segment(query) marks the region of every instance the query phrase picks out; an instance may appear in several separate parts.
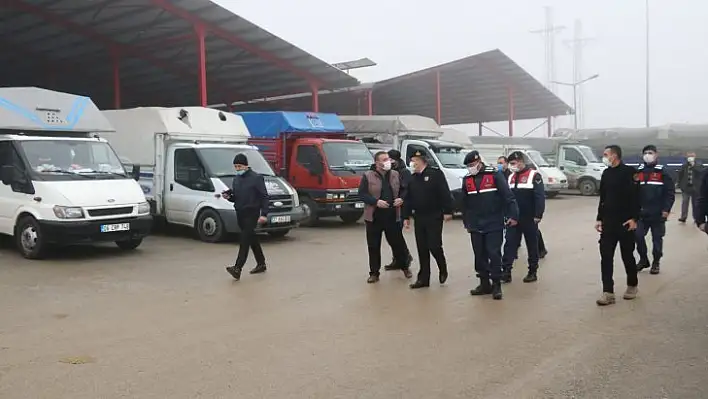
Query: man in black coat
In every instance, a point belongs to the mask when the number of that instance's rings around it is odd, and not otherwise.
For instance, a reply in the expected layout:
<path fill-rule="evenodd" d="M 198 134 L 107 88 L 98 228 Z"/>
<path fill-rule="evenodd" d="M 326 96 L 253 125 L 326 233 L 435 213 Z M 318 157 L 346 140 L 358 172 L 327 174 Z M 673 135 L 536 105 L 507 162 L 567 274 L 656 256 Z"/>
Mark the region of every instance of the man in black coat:
<path fill-rule="evenodd" d="M 708 221 L 708 172 L 704 172 L 702 176 L 700 181 L 699 190 L 696 201 L 694 211 L 694 217 L 696 224 L 701 231 L 708 233 L 706 226 L 706 222 Z"/>
<path fill-rule="evenodd" d="M 697 207 L 696 200 L 701 188 L 701 177 L 703 170 L 702 164 L 696 162 L 696 154 L 690 150 L 686 155 L 686 161 L 682 166 L 678 173 L 678 185 L 682 193 L 681 214 L 678 222 L 685 223 L 688 217 L 688 209 L 690 204 L 694 214 L 694 220 L 697 212 Z"/>
<path fill-rule="evenodd" d="M 237 215 L 237 219 L 240 230 L 240 244 L 237 258 L 234 265 L 225 269 L 236 281 L 240 280 L 242 269 L 248 258 L 249 248 L 252 250 L 257 264 L 249 273 L 254 274 L 266 272 L 266 262 L 262 249 L 255 231 L 258 225 L 266 223 L 269 206 L 269 200 L 264 178 L 249 168 L 247 158 L 244 154 L 238 153 L 233 160 L 235 171 L 231 189 L 223 192 L 222 197 L 233 203 Z"/>

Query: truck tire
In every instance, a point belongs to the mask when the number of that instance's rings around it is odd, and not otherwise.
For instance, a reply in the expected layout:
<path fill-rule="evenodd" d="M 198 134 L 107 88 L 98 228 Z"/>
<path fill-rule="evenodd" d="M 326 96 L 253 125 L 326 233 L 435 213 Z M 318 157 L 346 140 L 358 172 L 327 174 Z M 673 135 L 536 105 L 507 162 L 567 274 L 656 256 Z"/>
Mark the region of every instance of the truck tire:
<path fill-rule="evenodd" d="M 15 238 L 16 246 L 24 258 L 36 260 L 44 258 L 48 247 L 44 240 L 38 221 L 33 216 L 23 216 L 18 222 L 15 229 Z"/>
<path fill-rule="evenodd" d="M 282 229 L 280 230 L 272 230 L 267 232 L 268 235 L 275 238 L 282 238 L 286 236 L 290 231 L 290 229 Z"/>
<path fill-rule="evenodd" d="M 132 239 L 120 241 L 116 241 L 115 243 L 121 250 L 128 251 L 137 249 L 141 244 L 143 240 L 144 239 L 140 238 L 138 239 Z"/>
<path fill-rule="evenodd" d="M 592 196 L 596 194 L 598 189 L 597 183 L 594 180 L 590 179 L 584 179 L 579 182 L 578 187 L 581 194 L 581 195 L 586 196 Z"/>
<path fill-rule="evenodd" d="M 201 211 L 198 216 L 195 225 L 195 229 L 200 239 L 205 242 L 212 243 L 217 243 L 223 240 L 225 235 L 225 231 L 223 222 L 218 213 L 211 209 L 208 208 Z"/>
<path fill-rule="evenodd" d="M 317 206 L 314 200 L 309 197 L 302 197 L 302 206 L 305 212 L 305 217 L 300 221 L 300 225 L 305 227 L 309 227 L 314 226 L 318 223 L 319 219 L 318 215 L 316 210 Z"/>
<path fill-rule="evenodd" d="M 559 192 L 546 192 L 546 198 L 551 199 L 556 198 L 559 194 Z"/>
<path fill-rule="evenodd" d="M 359 219 L 363 216 L 363 211 L 359 211 L 361 212 L 356 212 L 346 213 L 342 214 L 339 216 L 343 223 L 348 225 L 357 223 Z"/>

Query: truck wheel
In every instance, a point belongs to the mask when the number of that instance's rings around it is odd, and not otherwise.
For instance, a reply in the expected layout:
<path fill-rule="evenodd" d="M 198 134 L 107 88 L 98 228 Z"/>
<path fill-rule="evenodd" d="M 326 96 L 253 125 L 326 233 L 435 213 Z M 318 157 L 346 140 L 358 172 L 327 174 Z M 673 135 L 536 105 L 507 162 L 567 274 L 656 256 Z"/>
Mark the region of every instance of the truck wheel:
<path fill-rule="evenodd" d="M 586 179 L 580 181 L 578 186 L 580 191 L 581 195 L 586 196 L 592 196 L 596 194 L 597 190 L 597 185 L 594 180 Z"/>
<path fill-rule="evenodd" d="M 363 212 L 353 212 L 351 213 L 346 213 L 339 216 L 341 220 L 342 220 L 344 224 L 354 224 L 363 216 Z"/>
<path fill-rule="evenodd" d="M 289 233 L 290 229 L 283 229 L 281 230 L 276 230 L 268 231 L 267 234 L 275 238 L 282 238 L 286 236 Z"/>
<path fill-rule="evenodd" d="M 31 216 L 25 216 L 20 219 L 16 227 L 15 234 L 16 245 L 22 256 L 28 259 L 42 259 L 46 253 L 48 245 L 45 243 L 39 224 L 35 218 Z"/>
<path fill-rule="evenodd" d="M 206 209 L 198 214 L 195 228 L 200 239 L 205 242 L 212 243 L 216 243 L 222 241 L 225 235 L 223 222 L 218 213 L 211 209 Z"/>
<path fill-rule="evenodd" d="M 304 197 L 302 200 L 302 206 L 305 212 L 305 217 L 300 221 L 300 225 L 307 227 L 313 226 L 317 224 L 319 219 L 317 213 L 317 206 L 314 200 L 308 197 Z"/>
<path fill-rule="evenodd" d="M 132 239 L 120 241 L 116 241 L 115 244 L 122 250 L 128 251 L 130 250 L 134 250 L 140 246 L 143 240 L 144 239 L 141 238 L 137 239 Z"/>
<path fill-rule="evenodd" d="M 546 197 L 550 199 L 555 198 L 559 195 L 559 192 L 546 192 Z"/>

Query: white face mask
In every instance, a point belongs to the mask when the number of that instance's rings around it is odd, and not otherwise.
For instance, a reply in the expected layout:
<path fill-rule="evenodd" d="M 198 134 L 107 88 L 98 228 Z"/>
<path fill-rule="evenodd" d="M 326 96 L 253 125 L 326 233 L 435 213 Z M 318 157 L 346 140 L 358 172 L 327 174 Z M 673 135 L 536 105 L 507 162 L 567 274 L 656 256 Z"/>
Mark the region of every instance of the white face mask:
<path fill-rule="evenodd" d="M 515 173 L 519 171 L 520 170 L 518 166 L 516 165 L 509 165 L 509 170 Z"/>
<path fill-rule="evenodd" d="M 602 160 L 603 164 L 608 167 L 610 167 L 612 164 L 608 157 L 603 157 Z"/>
<path fill-rule="evenodd" d="M 688 157 L 687 160 L 690 163 L 694 163 L 695 161 L 695 157 Z"/>
<path fill-rule="evenodd" d="M 382 162 L 382 168 L 384 171 L 388 171 L 391 170 L 392 166 L 392 164 L 390 160 L 389 160 Z"/>
<path fill-rule="evenodd" d="M 467 168 L 469 169 L 468 170 L 469 174 L 473 176 L 477 175 L 479 171 L 479 167 L 477 166 L 471 166 Z"/>
<path fill-rule="evenodd" d="M 654 154 L 644 154 L 643 157 L 644 162 L 648 164 L 653 164 L 656 159 L 656 155 Z"/>
<path fill-rule="evenodd" d="M 416 163 L 412 161 L 409 163 L 409 167 L 414 170 L 416 170 Z"/>

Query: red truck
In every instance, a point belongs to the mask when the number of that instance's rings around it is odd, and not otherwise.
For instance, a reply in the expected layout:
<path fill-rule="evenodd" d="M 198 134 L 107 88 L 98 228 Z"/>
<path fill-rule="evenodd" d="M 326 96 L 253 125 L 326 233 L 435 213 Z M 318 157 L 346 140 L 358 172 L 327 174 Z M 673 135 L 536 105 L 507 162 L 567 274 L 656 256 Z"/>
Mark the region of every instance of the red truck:
<path fill-rule="evenodd" d="M 358 194 L 359 183 L 364 172 L 369 169 L 374 162 L 372 154 L 362 142 L 348 139 L 343 125 L 336 114 L 272 111 L 268 112 L 239 112 L 247 126 L 251 135 L 249 143 L 257 147 L 274 169 L 295 188 L 306 214 L 306 218 L 301 221 L 301 225 L 315 225 L 320 217 L 337 216 L 346 224 L 354 223 L 360 219 L 363 213 L 364 205 Z"/>

